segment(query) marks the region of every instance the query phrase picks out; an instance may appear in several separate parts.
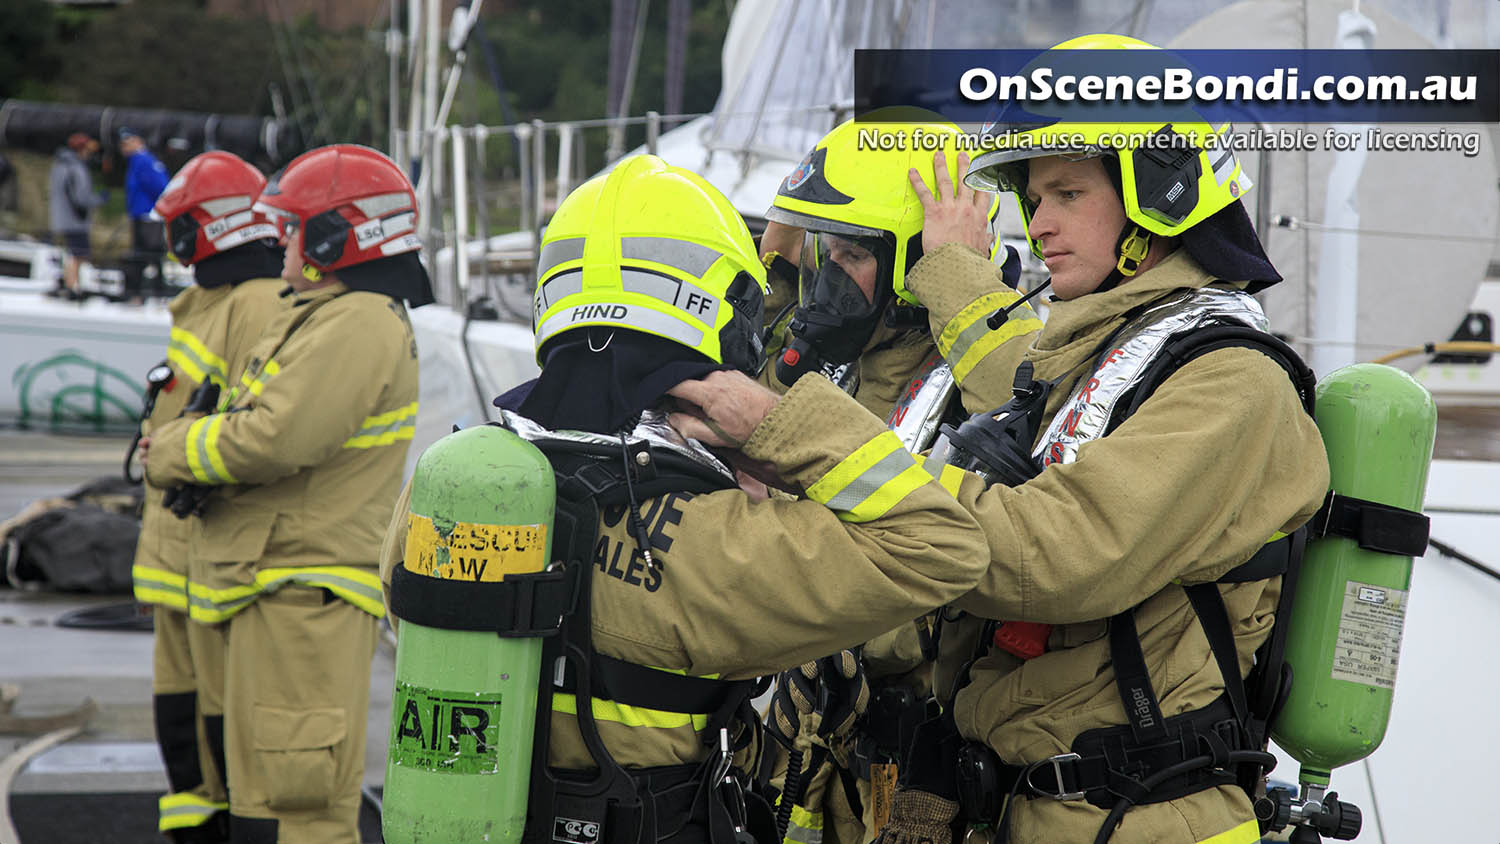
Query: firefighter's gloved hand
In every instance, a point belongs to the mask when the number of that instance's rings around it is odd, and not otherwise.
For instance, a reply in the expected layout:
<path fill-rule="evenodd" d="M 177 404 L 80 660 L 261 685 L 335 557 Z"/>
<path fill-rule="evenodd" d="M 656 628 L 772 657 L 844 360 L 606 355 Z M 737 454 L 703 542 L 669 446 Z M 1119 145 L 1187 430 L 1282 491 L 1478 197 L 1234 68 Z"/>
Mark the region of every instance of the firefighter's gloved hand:
<path fill-rule="evenodd" d="M 874 844 L 950 844 L 953 840 L 952 824 L 959 811 L 958 801 L 943 798 L 929 792 L 907 789 L 901 789 L 896 792 L 892 800 L 890 818 L 874 840 Z"/>
<path fill-rule="evenodd" d="M 869 702 L 869 690 L 860 661 L 852 652 L 845 650 L 836 655 L 820 659 L 783 672 L 777 677 L 777 688 L 771 704 L 770 727 L 784 744 L 791 745 L 802 730 L 802 722 L 815 713 L 821 719 L 816 729 L 819 737 L 841 736 L 847 733 Z"/>
<path fill-rule="evenodd" d="M 821 681 L 829 694 L 824 709 L 819 735 L 826 737 L 842 737 L 848 734 L 859 716 L 866 712 L 871 696 L 862 661 L 859 656 L 849 650 L 843 650 L 837 654 L 819 660 Z"/>
<path fill-rule="evenodd" d="M 791 747 L 801 731 L 803 719 L 812 714 L 818 701 L 817 662 L 809 662 L 798 667 L 784 671 L 776 678 L 776 689 L 772 698 L 767 726 L 783 745 Z"/>

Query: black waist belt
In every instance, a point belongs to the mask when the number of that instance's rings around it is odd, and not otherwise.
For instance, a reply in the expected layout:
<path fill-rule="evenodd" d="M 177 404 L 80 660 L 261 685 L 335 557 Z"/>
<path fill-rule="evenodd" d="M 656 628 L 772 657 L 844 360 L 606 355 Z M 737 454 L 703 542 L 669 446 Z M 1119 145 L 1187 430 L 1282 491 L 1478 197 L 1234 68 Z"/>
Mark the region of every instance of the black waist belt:
<path fill-rule="evenodd" d="M 1128 725 L 1084 731 L 1075 740 L 1070 751 L 1029 765 L 1013 765 L 1002 762 L 986 744 L 972 742 L 964 746 L 959 759 L 959 793 L 965 819 L 979 823 L 995 823 L 1008 795 L 1063 800 L 1083 800 L 1104 810 L 1112 807 L 1123 797 L 1135 804 L 1163 802 L 1222 785 L 1237 784 L 1228 753 L 1246 748 L 1228 701 L 1222 697 L 1205 708 L 1163 720 L 1168 739 L 1145 746 L 1135 745 Z M 1214 763 L 1183 772 L 1147 791 L 1141 783 L 1149 776 L 1203 756 L 1212 756 Z"/>
<path fill-rule="evenodd" d="M 595 652 L 591 660 L 592 680 L 590 684 L 591 697 L 627 705 L 669 712 L 709 715 L 717 713 L 728 704 L 737 702 L 740 697 L 753 696 L 756 680 L 729 681 L 683 675 L 642 666 Z M 553 687 L 559 692 L 572 693 L 578 688 L 573 664 L 568 662 L 562 681 Z"/>

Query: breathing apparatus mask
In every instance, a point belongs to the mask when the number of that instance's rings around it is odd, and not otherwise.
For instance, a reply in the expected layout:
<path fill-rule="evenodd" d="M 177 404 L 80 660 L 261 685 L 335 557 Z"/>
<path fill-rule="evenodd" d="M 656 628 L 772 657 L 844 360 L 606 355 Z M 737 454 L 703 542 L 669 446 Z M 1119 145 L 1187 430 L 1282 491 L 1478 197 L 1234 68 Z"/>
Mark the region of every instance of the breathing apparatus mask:
<path fill-rule="evenodd" d="M 809 231 L 805 238 L 799 275 L 799 303 L 788 329 L 792 339 L 776 364 L 778 380 L 790 385 L 807 372 L 818 371 L 828 375 L 857 359 L 880 322 L 894 293 L 892 283 L 895 248 L 889 237 Z"/>
<path fill-rule="evenodd" d="M 1052 381 L 1034 380 L 1032 362 L 1026 361 L 1017 366 L 1012 399 L 998 409 L 975 414 L 958 426 L 944 424 L 940 429 L 940 437 L 932 453 L 949 464 L 982 477 L 988 486 L 998 483 L 1010 487 L 1018 486 L 1040 474 L 1043 465 L 1030 454 L 1040 429 L 1048 396 L 1055 385 Z"/>

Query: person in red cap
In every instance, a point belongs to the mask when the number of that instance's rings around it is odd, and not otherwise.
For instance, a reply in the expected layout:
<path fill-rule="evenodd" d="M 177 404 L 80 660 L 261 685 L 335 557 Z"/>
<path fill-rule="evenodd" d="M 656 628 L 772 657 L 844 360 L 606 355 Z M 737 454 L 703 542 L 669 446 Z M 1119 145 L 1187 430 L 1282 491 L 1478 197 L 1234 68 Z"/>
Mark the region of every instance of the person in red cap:
<path fill-rule="evenodd" d="M 250 208 L 267 181 L 257 169 L 229 152 L 209 151 L 191 159 L 165 186 L 149 212 L 155 226 L 165 233 L 173 259 L 192 268 L 195 283 L 171 300 L 172 328 L 166 361 L 147 378 L 152 407 L 141 425 L 144 435 L 182 415 L 190 397 L 201 389 L 228 392 L 229 377 L 244 368 L 251 347 L 282 308 L 280 272 L 283 259 L 275 228 Z M 219 627 L 190 623 L 188 580 L 192 573 L 191 522 L 175 517 L 163 503 L 164 490 L 147 482 L 142 514 L 142 527 L 133 569 L 134 593 L 140 602 L 154 605 L 153 705 L 157 738 L 168 774 L 169 792 L 159 800 L 159 830 L 179 844 L 204 844 L 228 840 L 227 803 L 224 786 L 223 715 L 224 638 Z"/>
<path fill-rule="evenodd" d="M 377 565 L 381 540 L 397 496 L 418 407 L 418 352 L 405 307 L 432 302 L 429 279 L 418 259 L 417 208 L 411 184 L 394 163 L 371 148 L 337 144 L 305 152 L 270 180 L 253 207 L 274 221 L 286 246 L 282 274 L 290 304 L 268 328 L 214 413 L 171 421 L 153 435 L 145 475 L 156 486 L 181 487 L 197 517 L 187 599 L 193 621 L 217 625 L 227 640 L 223 705 L 230 839 L 237 844 L 357 844 L 371 660 L 384 607 Z"/>
<path fill-rule="evenodd" d="M 63 276 L 57 289 L 52 295 L 65 295 L 71 298 L 79 298 L 78 276 L 80 264 L 90 257 L 89 229 L 94 208 L 105 202 L 107 194 L 95 192 L 86 160 L 100 149 L 98 142 L 85 133 L 76 132 L 68 137 L 65 145 L 56 151 L 49 178 L 50 230 L 64 248 Z"/>

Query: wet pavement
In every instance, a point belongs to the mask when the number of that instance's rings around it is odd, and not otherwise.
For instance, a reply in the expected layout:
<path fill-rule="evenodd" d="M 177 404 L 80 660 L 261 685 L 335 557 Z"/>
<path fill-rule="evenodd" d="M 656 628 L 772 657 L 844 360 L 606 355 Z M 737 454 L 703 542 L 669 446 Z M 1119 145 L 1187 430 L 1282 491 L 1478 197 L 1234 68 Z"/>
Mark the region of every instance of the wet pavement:
<path fill-rule="evenodd" d="M 148 632 L 59 627 L 71 613 L 130 602 L 129 595 L 91 596 L 19 591 L 0 585 L 0 683 L 20 687 L 11 715 L 42 716 L 67 712 L 91 697 L 100 707 L 85 732 L 33 757 L 10 782 L 10 811 L 23 844 L 49 844 L 80 840 L 159 844 L 163 840 L 154 830 L 154 801 L 167 788 L 164 770 L 155 744 L 151 707 L 152 635 Z M 118 477 L 129 439 L 111 436 L 68 436 L 0 429 L 0 522 L 11 517 L 35 499 L 65 494 L 99 477 Z M 382 642 L 373 663 L 365 783 L 377 788 L 383 783 L 394 657 L 393 642 Z M 0 764 L 36 736 L 0 734 Z M 73 829 L 81 818 L 96 817 L 99 830 Z M 373 827 L 367 824 L 366 841 L 374 839 Z M 8 832 L 0 823 L 0 843 Z"/>

